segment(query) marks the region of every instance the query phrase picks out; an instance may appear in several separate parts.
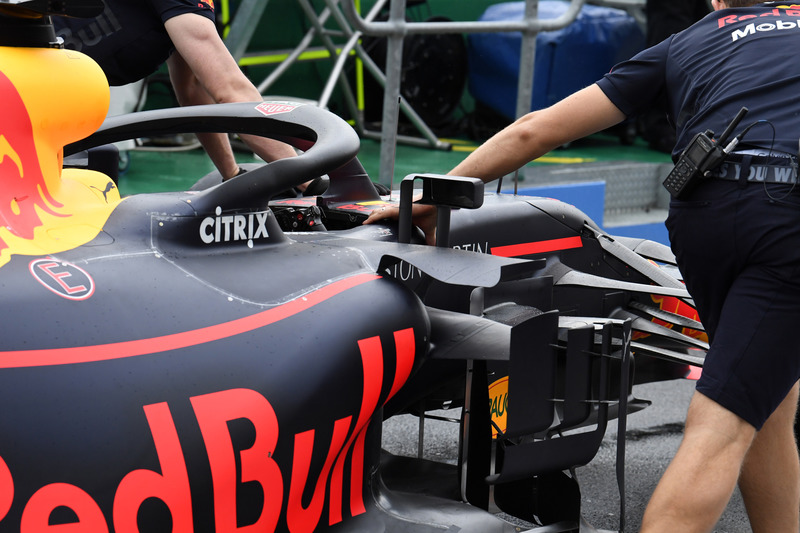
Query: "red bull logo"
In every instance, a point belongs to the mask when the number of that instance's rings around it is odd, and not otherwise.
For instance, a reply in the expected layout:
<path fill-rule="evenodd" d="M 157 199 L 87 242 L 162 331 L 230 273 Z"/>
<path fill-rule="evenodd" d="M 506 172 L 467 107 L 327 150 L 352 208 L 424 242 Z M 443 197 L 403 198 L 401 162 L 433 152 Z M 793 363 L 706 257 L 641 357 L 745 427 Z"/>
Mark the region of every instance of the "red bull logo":
<path fill-rule="evenodd" d="M 796 4 L 778 6 L 771 10 L 758 15 L 754 14 L 738 15 L 729 15 L 723 16 L 718 19 L 718 23 L 719 29 L 729 25 L 744 21 L 748 21 L 755 22 L 757 18 L 763 21 L 772 17 L 780 17 L 784 15 L 795 17 L 800 17 L 800 5 Z"/>
<path fill-rule="evenodd" d="M 732 42 L 736 42 L 742 39 L 761 33 L 781 32 L 800 29 L 800 6 L 794 4 L 781 6 L 759 14 L 733 15 L 722 16 L 718 20 L 718 27 L 722 29 L 730 25 L 736 24 L 731 33 Z M 742 21 L 745 25 L 739 25 Z"/>
<path fill-rule="evenodd" d="M 386 365 L 387 354 L 379 336 L 357 340 L 364 375 L 360 405 L 355 412 L 332 421 L 331 427 L 322 426 L 283 436 L 283 425 L 269 399 L 259 391 L 246 388 L 234 388 L 188 397 L 205 450 L 198 456 L 184 425 L 174 423 L 173 408 L 166 401 L 142 405 L 158 464 L 156 469 L 138 468 L 113 481 L 116 487 L 110 495 L 103 492 L 91 492 L 88 488 L 63 482 L 60 478 L 31 492 L 26 484 L 24 468 L 0 457 L 0 525 L 5 532 L 14 526 L 3 522 L 14 503 L 25 507 L 16 531 L 23 533 L 41 533 L 46 531 L 139 532 L 139 512 L 147 500 L 159 500 L 170 516 L 173 532 L 194 532 L 193 496 L 202 491 L 202 484 L 192 484 L 191 475 L 209 468 L 215 531 L 312 532 L 324 525 L 335 525 L 366 512 L 364 480 L 369 468 L 366 440 L 368 428 L 379 406 L 397 393 L 409 378 L 417 355 L 414 328 L 394 331 L 396 367 Z M 241 524 L 253 518 L 243 518 L 242 506 L 237 499 L 237 489 L 247 484 L 261 487 L 260 510 L 248 525 Z M 229 423 L 244 419 L 253 427 L 253 439 L 249 447 L 242 449 L 235 447 Z M 69 509 L 75 521 L 51 525 L 52 516 L 58 508 Z M 274 455 L 280 437 L 293 443 L 290 456 L 279 458 Z M 312 468 L 312 457 L 321 450 L 326 456 L 321 471 Z M 283 514 L 288 529 L 278 522 Z M 385 397 L 384 384 L 392 387 Z M 327 429 L 332 429 L 331 437 L 324 438 Z"/>
<path fill-rule="evenodd" d="M 652 300 L 659 305 L 659 309 L 685 317 L 699 322 L 699 316 L 695 308 L 678 298 L 669 296 L 659 296 L 651 295 Z M 708 342 L 708 338 L 705 332 L 689 328 L 683 327 L 680 332 L 690 337 Z M 653 319 L 653 322 L 666 327 L 672 329 L 673 325 L 658 319 Z"/>
<path fill-rule="evenodd" d="M 22 98 L 16 88 L 5 74 L 0 71 L 0 98 L 4 103 L 4 116 L 0 130 L 0 190 L 8 201 L 0 202 L 0 222 L 14 235 L 27 239 L 33 239 L 35 228 L 42 225 L 42 221 L 37 212 L 37 208 L 53 215 L 60 215 L 54 208 L 62 206 L 49 195 L 35 147 L 31 120 Z M 5 249 L 8 245 L 0 234 L 0 250 Z"/>
<path fill-rule="evenodd" d="M 699 316 L 695 308 L 678 298 L 669 296 L 651 295 L 652 301 L 657 304 L 661 310 L 674 314 L 688 318 L 697 322 L 700 322 Z M 706 332 L 688 328 L 681 328 L 680 333 L 707 342 L 708 338 Z M 673 330 L 673 324 L 654 318 L 652 322 Z M 649 336 L 644 333 L 634 333 L 633 339 L 639 339 Z M 657 265 L 654 261 L 650 261 L 652 264 Z"/>
<path fill-rule="evenodd" d="M 4 103 L 4 114 L 0 126 L 0 268 L 15 255 L 41 256 L 56 253 L 83 245 L 95 237 L 120 199 L 114 183 L 106 176 L 97 172 L 79 169 L 62 169 L 63 146 L 93 133 L 104 119 L 108 109 L 109 91 L 105 77 L 99 66 L 86 56 L 72 50 L 0 47 L 0 97 Z M 54 99 L 51 81 L 54 76 L 59 80 L 58 99 Z"/>

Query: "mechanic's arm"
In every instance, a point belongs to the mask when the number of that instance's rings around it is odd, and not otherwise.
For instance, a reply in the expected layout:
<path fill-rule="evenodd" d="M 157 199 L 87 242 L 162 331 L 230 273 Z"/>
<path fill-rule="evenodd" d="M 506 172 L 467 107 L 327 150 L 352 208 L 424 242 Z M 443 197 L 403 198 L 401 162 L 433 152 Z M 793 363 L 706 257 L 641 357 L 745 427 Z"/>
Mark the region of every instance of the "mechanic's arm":
<path fill-rule="evenodd" d="M 608 128 L 624 120 L 625 116 L 608 98 L 598 85 L 594 84 L 545 109 L 528 113 L 490 138 L 447 174 L 456 176 L 477 177 L 487 183 L 513 172 L 529 162 L 567 143 Z M 432 206 L 415 204 L 412 209 L 414 223 L 425 232 L 427 242 L 433 245 L 437 210 Z M 399 210 L 396 206 L 374 210 L 364 224 L 369 224 L 385 218 L 396 218 Z"/>
<path fill-rule="evenodd" d="M 594 84 L 545 109 L 528 113 L 490 138 L 447 174 L 453 175 L 479 178 L 487 183 L 513 172 L 533 160 L 567 143 L 603 130 L 623 121 L 626 117 L 608 98 L 597 85 Z"/>
<path fill-rule="evenodd" d="M 262 97 L 257 89 L 241 70 L 221 39 L 214 24 L 210 19 L 194 13 L 189 13 L 172 17 L 164 25 L 176 50 L 168 61 L 170 76 L 180 105 L 195 105 L 215 103 L 248 102 L 261 101 Z M 210 157 L 225 178 L 233 177 L 238 169 L 229 143 L 225 135 L 207 134 L 201 140 Z M 297 155 L 294 149 L 285 143 L 257 136 L 243 135 L 242 140 L 266 162 Z"/>
<path fill-rule="evenodd" d="M 212 104 L 216 103 L 199 83 L 178 51 L 174 51 L 167 62 L 171 82 L 175 92 L 179 105 L 184 106 Z M 197 133 L 197 137 L 206 152 L 222 176 L 226 180 L 236 175 L 239 169 L 231 146 L 226 134 L 218 133 Z"/>

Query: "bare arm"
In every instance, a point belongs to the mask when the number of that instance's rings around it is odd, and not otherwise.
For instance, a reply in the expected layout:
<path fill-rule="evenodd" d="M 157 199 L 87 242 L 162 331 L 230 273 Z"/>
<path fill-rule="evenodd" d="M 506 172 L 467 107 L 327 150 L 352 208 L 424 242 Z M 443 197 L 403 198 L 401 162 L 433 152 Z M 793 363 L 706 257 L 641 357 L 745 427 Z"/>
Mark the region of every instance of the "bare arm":
<path fill-rule="evenodd" d="M 527 163 L 566 143 L 597 132 L 617 124 L 627 117 L 611 102 L 597 85 L 594 84 L 545 109 L 528 113 L 490 138 L 448 173 L 455 176 L 476 177 L 487 183 L 515 171 Z M 424 205 L 415 205 L 413 209 L 414 223 L 425 231 L 427 243 L 433 244 L 436 219 L 435 207 Z M 373 211 L 364 223 L 369 224 L 382 219 L 398 217 L 398 210 L 395 206 Z"/>
<path fill-rule="evenodd" d="M 244 74 L 221 40 L 212 21 L 200 15 L 189 13 L 171 18 L 165 23 L 165 27 L 176 49 L 168 61 L 170 76 L 180 105 L 261 101 L 261 96 L 258 90 Z M 212 160 L 225 178 L 231 177 L 238 169 L 229 143 L 224 135 L 207 134 L 199 138 Z M 271 161 L 296 155 L 294 148 L 278 141 L 252 136 L 241 136 L 250 148 L 264 160 Z"/>
<path fill-rule="evenodd" d="M 211 104 L 216 103 L 206 90 L 201 86 L 180 54 L 176 50 L 167 61 L 171 81 L 180 105 L 185 106 Z M 197 133 L 198 139 L 214 164 L 224 179 L 229 179 L 237 174 L 239 167 L 226 134 L 216 133 Z"/>
<path fill-rule="evenodd" d="M 496 134 L 487 141 L 448 173 L 452 175 L 477 177 L 488 183 L 518 169 L 527 163 L 564 144 L 597 132 L 617 124 L 627 117 L 611 102 L 597 85 L 594 84 L 545 109 L 529 113 Z"/>

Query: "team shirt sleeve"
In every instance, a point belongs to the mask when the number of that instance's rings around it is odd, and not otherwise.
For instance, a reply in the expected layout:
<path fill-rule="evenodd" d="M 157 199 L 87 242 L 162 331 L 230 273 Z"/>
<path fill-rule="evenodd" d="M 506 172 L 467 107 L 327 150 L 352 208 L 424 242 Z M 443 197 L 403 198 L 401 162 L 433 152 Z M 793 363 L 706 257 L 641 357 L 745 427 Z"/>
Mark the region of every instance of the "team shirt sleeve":
<path fill-rule="evenodd" d="M 195 13 L 206 17 L 215 22 L 214 4 L 213 0 L 199 1 L 201 0 L 151 0 L 154 7 L 161 17 L 162 23 L 176 16 L 187 13 Z"/>
<path fill-rule="evenodd" d="M 666 87 L 666 66 L 669 47 L 671 38 L 639 53 L 631 59 L 614 66 L 612 70 L 596 83 L 610 100 L 628 117 L 638 115 L 649 109 Z"/>

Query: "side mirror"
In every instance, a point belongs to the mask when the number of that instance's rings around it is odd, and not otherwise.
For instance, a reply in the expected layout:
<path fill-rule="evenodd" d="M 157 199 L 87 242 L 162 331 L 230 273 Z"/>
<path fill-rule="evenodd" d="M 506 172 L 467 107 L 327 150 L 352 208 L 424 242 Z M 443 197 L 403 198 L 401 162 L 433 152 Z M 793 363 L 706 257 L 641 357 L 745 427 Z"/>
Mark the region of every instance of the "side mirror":
<path fill-rule="evenodd" d="M 422 180 L 422 196 L 418 203 L 438 206 L 436 242 L 438 247 L 449 247 L 449 239 L 450 212 L 452 208 L 478 209 L 483 203 L 484 197 L 484 184 L 482 180 L 475 178 L 429 174 L 416 174 L 406 176 L 401 183 L 400 192 L 399 234 L 397 239 L 402 243 L 410 243 L 412 227 L 412 209 L 415 181 Z"/>

